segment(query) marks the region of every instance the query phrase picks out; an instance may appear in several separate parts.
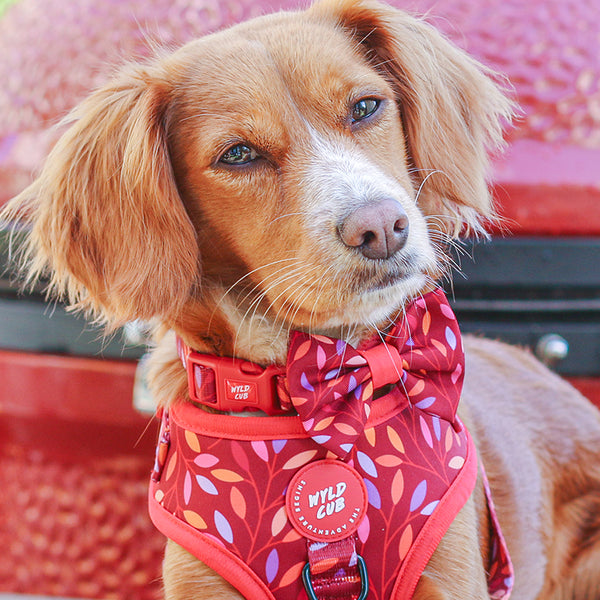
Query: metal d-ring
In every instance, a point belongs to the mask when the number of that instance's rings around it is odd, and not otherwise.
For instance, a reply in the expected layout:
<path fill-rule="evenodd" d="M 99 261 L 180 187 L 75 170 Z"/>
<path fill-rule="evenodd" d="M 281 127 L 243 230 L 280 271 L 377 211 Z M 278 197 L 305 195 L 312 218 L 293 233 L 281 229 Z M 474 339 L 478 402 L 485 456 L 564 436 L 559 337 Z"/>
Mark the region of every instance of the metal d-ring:
<path fill-rule="evenodd" d="M 357 600 L 365 600 L 369 590 L 369 584 L 366 564 L 362 556 L 357 555 L 357 561 L 361 582 L 361 590 Z M 312 583 L 310 573 L 310 564 L 307 562 L 302 571 L 302 578 L 309 600 L 319 600 L 315 593 Z"/>

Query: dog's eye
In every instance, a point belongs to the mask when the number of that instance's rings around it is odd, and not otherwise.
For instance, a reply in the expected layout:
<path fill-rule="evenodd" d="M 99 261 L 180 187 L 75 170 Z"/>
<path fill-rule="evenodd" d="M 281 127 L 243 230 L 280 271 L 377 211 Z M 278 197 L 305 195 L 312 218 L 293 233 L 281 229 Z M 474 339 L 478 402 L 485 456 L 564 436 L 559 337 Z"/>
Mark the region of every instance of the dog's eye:
<path fill-rule="evenodd" d="M 244 144 L 237 144 L 226 151 L 220 158 L 220 162 L 230 165 L 243 165 L 256 160 L 259 156 L 256 150 Z"/>
<path fill-rule="evenodd" d="M 353 122 L 358 122 L 374 114 L 378 109 L 380 105 L 380 100 L 373 98 L 365 98 L 360 100 L 353 106 L 351 115 Z"/>

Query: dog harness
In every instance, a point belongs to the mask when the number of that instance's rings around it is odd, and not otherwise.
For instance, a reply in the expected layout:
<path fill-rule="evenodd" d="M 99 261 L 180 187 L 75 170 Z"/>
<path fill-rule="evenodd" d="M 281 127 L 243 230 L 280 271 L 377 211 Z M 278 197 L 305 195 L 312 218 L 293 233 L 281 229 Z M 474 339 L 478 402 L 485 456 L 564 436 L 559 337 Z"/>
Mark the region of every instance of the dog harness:
<path fill-rule="evenodd" d="M 457 322 L 441 290 L 436 290 L 414 301 L 384 339 L 370 340 L 357 349 L 337 339 L 294 331 L 291 336 L 286 368 L 259 369 L 251 363 L 198 355 L 180 343 L 180 353 L 188 371 L 191 399 L 223 409 L 260 408 L 272 417 L 208 413 L 191 402 L 180 402 L 162 412 L 161 428 L 149 494 L 150 515 L 157 528 L 225 578 L 249 600 L 320 600 L 409 599 L 432 553 L 473 490 L 477 476 L 477 458 L 471 437 L 455 414 L 462 386 L 464 358 Z M 483 474 L 491 522 L 490 540 L 489 589 L 492 598 L 509 598 L 512 582 L 512 568 Z M 299 414 L 290 417 L 290 406 Z"/>

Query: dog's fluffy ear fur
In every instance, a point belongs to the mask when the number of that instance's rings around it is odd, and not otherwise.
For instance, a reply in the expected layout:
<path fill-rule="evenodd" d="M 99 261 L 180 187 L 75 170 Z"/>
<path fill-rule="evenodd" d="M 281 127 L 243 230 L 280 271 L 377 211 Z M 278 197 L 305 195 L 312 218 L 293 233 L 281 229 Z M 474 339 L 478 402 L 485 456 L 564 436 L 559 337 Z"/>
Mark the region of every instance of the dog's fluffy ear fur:
<path fill-rule="evenodd" d="M 51 292 L 67 297 L 69 302 L 112 325 L 118 325 L 130 319 L 160 317 L 164 320 L 179 311 L 196 283 L 199 269 L 195 232 L 177 192 L 168 155 L 165 126 L 170 92 L 169 83 L 163 79 L 158 66 L 137 66 L 126 67 L 116 79 L 89 97 L 68 118 L 69 127 L 51 152 L 39 177 L 28 189 L 9 203 L 1 217 L 23 222 L 32 228 L 22 249 L 26 259 L 26 277 L 31 281 L 49 276 Z"/>
<path fill-rule="evenodd" d="M 514 106 L 494 80 L 494 74 L 448 41 L 435 29 L 423 21 L 374 0 L 322 0 L 311 8 L 320 19 L 334 20 L 364 49 L 367 59 L 392 85 L 396 91 L 414 174 L 415 188 L 420 189 L 419 200 L 425 214 L 439 215 L 441 228 L 455 237 L 458 233 L 481 232 L 481 219 L 490 219 L 493 215 L 492 203 L 486 178 L 489 164 L 488 154 L 503 147 L 502 128 L 510 121 Z"/>

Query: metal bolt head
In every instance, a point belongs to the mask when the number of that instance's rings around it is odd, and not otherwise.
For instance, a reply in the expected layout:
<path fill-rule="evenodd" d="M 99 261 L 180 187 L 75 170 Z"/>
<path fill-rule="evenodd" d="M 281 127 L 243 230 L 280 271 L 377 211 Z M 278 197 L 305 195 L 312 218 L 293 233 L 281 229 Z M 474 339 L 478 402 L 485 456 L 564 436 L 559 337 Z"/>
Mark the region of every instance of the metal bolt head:
<path fill-rule="evenodd" d="M 546 334 L 539 339 L 535 349 L 536 356 L 544 363 L 548 365 L 554 365 L 566 358 L 569 352 L 569 345 L 566 339 L 559 334 L 551 333 L 550 334 Z"/>

